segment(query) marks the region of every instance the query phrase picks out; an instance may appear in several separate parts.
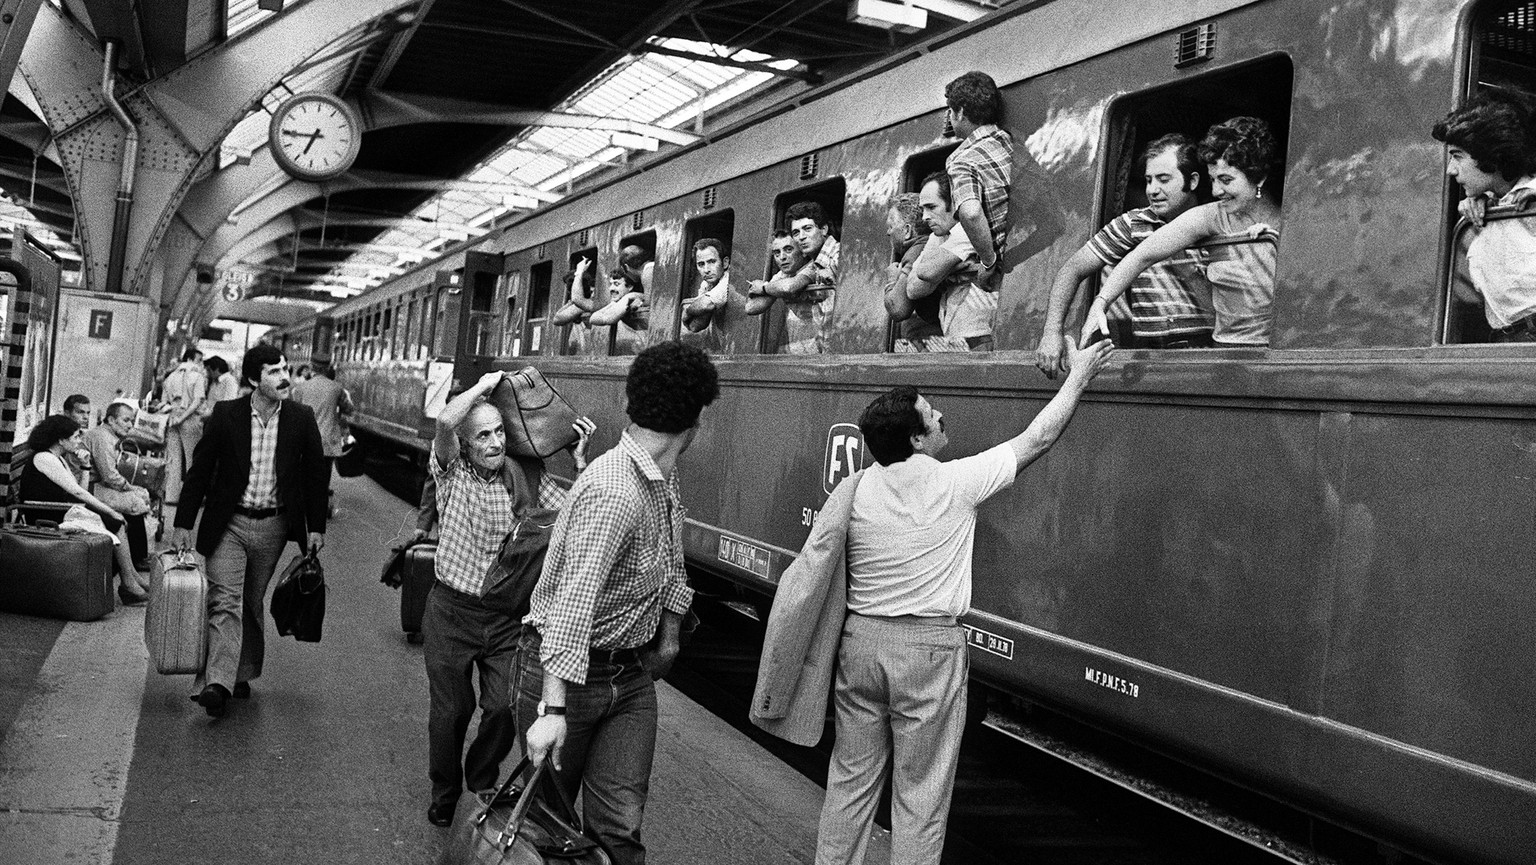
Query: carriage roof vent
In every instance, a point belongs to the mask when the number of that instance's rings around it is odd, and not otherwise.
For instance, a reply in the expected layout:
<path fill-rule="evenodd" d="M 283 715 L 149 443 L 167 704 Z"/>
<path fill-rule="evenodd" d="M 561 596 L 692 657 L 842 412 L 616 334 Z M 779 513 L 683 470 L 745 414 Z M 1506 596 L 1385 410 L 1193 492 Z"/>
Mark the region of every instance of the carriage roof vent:
<path fill-rule="evenodd" d="M 715 207 L 717 199 L 717 189 L 714 187 L 709 187 L 703 191 L 703 209 L 711 209 Z"/>
<path fill-rule="evenodd" d="M 1181 68 L 1212 59 L 1216 42 L 1215 22 L 1207 22 L 1198 26 L 1180 31 L 1176 39 L 1174 67 Z"/>
<path fill-rule="evenodd" d="M 819 154 L 815 153 L 803 155 L 800 164 L 799 179 L 804 180 L 816 177 L 819 169 Z"/>
<path fill-rule="evenodd" d="M 643 227 L 644 223 L 644 211 L 638 211 L 633 214 L 632 221 L 632 230 L 637 231 Z"/>
<path fill-rule="evenodd" d="M 590 237 L 590 229 L 583 229 L 578 232 L 577 239 L 577 245 L 580 247 L 585 247 L 589 245 Z"/>
<path fill-rule="evenodd" d="M 538 245 L 536 252 L 536 258 L 543 259 L 546 255 L 546 245 L 542 243 Z"/>

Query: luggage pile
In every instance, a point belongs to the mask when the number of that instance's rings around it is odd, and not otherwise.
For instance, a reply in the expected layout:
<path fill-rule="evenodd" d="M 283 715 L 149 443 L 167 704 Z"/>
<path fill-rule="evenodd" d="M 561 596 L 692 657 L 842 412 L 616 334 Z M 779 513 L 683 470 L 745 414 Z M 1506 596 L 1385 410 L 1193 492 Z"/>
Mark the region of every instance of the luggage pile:
<path fill-rule="evenodd" d="M 77 529 L 61 528 L 57 521 L 34 517 L 28 525 L 23 515 L 35 506 L 19 505 L 5 509 L 5 522 L 0 527 L 0 611 L 84 622 L 97 620 L 112 612 L 115 606 L 113 574 L 114 557 L 112 540 L 102 535 Z"/>

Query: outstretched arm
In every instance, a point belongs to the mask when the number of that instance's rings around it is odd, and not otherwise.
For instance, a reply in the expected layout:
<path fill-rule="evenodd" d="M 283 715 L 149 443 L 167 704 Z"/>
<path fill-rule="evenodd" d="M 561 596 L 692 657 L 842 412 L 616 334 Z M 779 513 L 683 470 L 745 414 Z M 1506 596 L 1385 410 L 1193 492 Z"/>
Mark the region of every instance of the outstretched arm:
<path fill-rule="evenodd" d="M 1066 350 L 1063 335 L 1067 310 L 1081 282 L 1100 268 L 1103 263 L 1090 247 L 1085 244 L 1057 272 L 1050 291 L 1045 325 L 1037 348 L 1036 365 L 1049 378 L 1054 379 L 1065 367 Z"/>
<path fill-rule="evenodd" d="M 1218 204 L 1214 203 L 1197 207 L 1181 215 L 1156 231 L 1129 253 L 1111 272 L 1091 305 L 1082 332 L 1082 342 L 1087 342 L 1096 331 L 1109 335 L 1106 308 L 1128 289 L 1134 279 L 1149 267 L 1216 234 L 1214 211 Z"/>
<path fill-rule="evenodd" d="M 1047 404 L 1022 433 L 1008 442 L 1014 453 L 1016 461 L 1016 471 L 1020 471 L 1046 452 L 1058 439 L 1073 415 L 1081 396 L 1088 384 L 1104 366 L 1113 349 L 1109 342 L 1101 341 L 1080 350 L 1068 336 L 1066 340 L 1070 369 L 1069 375 L 1058 392 Z"/>
<path fill-rule="evenodd" d="M 615 324 L 623 318 L 637 301 L 643 299 L 643 295 L 637 292 L 630 292 L 591 314 L 590 322 L 594 327 L 610 326 Z"/>

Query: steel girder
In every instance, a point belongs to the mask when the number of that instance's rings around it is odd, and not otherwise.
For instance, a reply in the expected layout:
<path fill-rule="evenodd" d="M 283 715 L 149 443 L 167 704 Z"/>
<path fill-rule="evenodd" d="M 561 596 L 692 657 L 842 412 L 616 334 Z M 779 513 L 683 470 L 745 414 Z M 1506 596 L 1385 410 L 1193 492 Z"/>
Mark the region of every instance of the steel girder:
<path fill-rule="evenodd" d="M 159 285 L 148 286 L 153 254 L 170 226 L 178 205 L 234 125 L 293 69 L 350 32 L 412 4 L 416 0 L 309 0 L 119 98 L 138 124 L 141 138 L 123 284 L 130 293 L 158 294 Z M 125 136 L 100 94 L 101 49 L 50 4 L 42 5 L 19 67 L 54 135 L 75 203 L 87 287 L 98 290 L 106 281 L 106 261 L 113 222 L 113 198 Z"/>

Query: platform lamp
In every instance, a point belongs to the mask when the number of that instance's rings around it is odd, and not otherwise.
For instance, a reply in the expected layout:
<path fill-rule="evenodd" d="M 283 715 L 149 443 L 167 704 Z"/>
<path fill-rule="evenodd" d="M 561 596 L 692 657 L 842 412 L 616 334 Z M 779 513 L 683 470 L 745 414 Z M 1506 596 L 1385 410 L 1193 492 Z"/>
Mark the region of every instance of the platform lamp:
<path fill-rule="evenodd" d="M 284 4 L 284 0 L 258 0 L 257 6 L 260 10 L 276 12 L 281 12 Z"/>
<path fill-rule="evenodd" d="M 927 27 L 928 12 L 924 9 L 885 0 L 851 0 L 848 10 L 848 18 L 850 22 L 906 34 L 912 34 L 920 32 Z"/>

